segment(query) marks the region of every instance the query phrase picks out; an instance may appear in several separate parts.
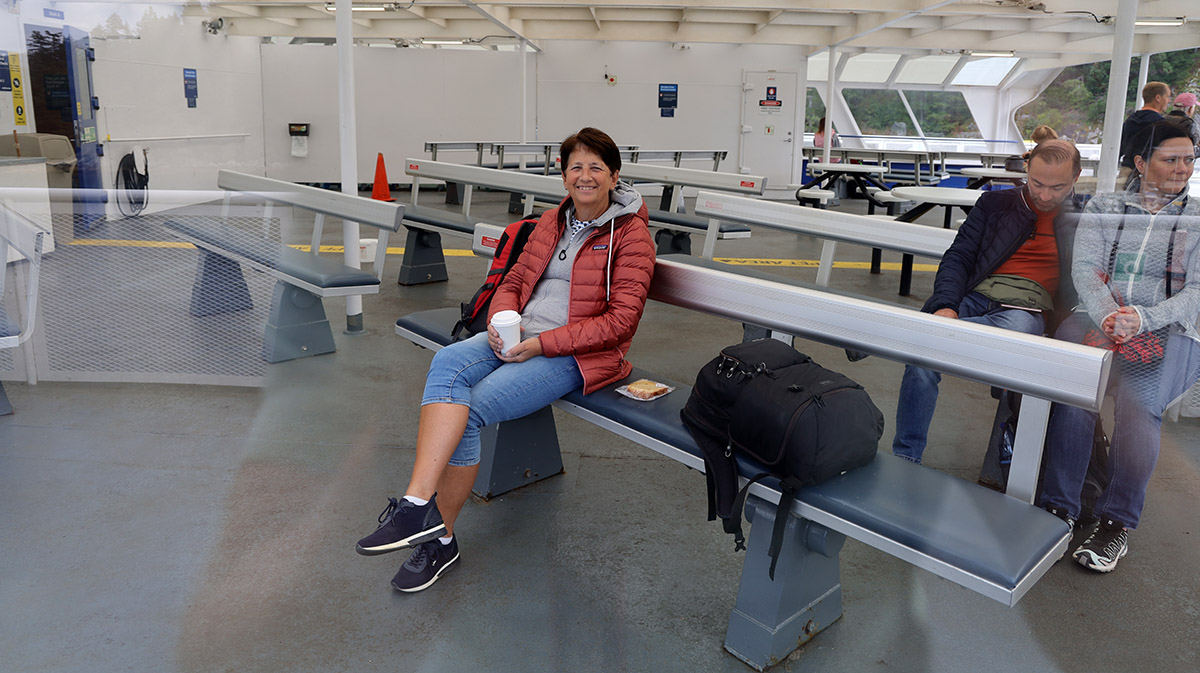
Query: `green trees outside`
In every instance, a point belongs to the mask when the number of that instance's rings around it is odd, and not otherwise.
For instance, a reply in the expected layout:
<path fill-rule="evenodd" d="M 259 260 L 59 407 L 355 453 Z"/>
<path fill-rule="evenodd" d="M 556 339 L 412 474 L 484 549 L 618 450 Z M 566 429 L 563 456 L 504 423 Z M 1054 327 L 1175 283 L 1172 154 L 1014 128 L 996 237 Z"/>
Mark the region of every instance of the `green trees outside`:
<path fill-rule="evenodd" d="M 1102 131 L 1111 64 L 1107 61 L 1066 68 L 1037 99 L 1019 109 L 1016 114 L 1016 122 L 1024 137 L 1028 138 L 1035 126 L 1043 124 L 1051 126 L 1062 136 L 1070 138 L 1079 143 L 1099 143 Z M 1200 50 L 1192 49 L 1151 55 L 1147 81 L 1163 81 L 1170 85 L 1175 93 L 1187 91 L 1200 94 Z M 1132 112 L 1137 100 L 1137 76 L 1140 66 L 1140 57 L 1135 57 L 1131 64 L 1124 117 Z"/>

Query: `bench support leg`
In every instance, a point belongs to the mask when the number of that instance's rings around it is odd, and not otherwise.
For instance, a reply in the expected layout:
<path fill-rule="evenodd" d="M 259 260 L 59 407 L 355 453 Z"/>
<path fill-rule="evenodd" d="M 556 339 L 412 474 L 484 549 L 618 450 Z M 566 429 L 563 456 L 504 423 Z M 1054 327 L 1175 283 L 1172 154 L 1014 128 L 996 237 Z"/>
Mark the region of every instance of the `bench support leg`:
<path fill-rule="evenodd" d="M 823 287 L 828 287 L 835 258 L 837 241 L 827 240 L 823 242 L 816 280 L 816 284 Z"/>
<path fill-rule="evenodd" d="M 399 285 L 413 285 L 445 281 L 448 277 L 439 233 L 409 228 L 406 238 L 405 248 L 398 280 Z"/>
<path fill-rule="evenodd" d="M 191 315 L 199 317 L 223 314 L 252 308 L 253 305 L 241 266 L 238 262 L 205 250 L 201 250 L 201 257 L 193 287 L 190 311 Z"/>
<path fill-rule="evenodd" d="M 691 246 L 690 235 L 685 232 L 681 232 L 664 229 L 659 229 L 655 235 L 655 239 L 657 248 L 656 254 L 660 255 L 676 253 L 691 254 Z"/>
<path fill-rule="evenodd" d="M 272 304 L 265 331 L 262 353 L 263 359 L 270 363 L 280 362 L 298 358 L 334 352 L 335 348 L 331 329 L 324 310 L 321 298 L 307 291 L 279 280 L 274 288 Z"/>
<path fill-rule="evenodd" d="M 481 498 L 488 499 L 560 473 L 563 468 L 552 409 L 548 406 L 525 417 L 484 427 L 481 431 L 482 450 L 479 473 L 472 491 Z"/>
<path fill-rule="evenodd" d="M 902 265 L 899 292 L 899 296 L 910 296 L 914 259 L 913 255 L 907 254 L 902 255 Z"/>
<path fill-rule="evenodd" d="M 838 555 L 846 536 L 807 520 L 789 515 L 773 582 L 768 575 L 770 561 L 768 550 L 776 513 L 774 505 L 752 496 L 746 504 L 747 518 L 752 522 L 736 606 L 731 616 L 725 644 L 725 649 L 758 671 L 783 661 L 790 653 L 840 617 L 842 613 Z"/>
<path fill-rule="evenodd" d="M 0 381 L 0 416 L 10 415 L 13 414 L 13 408 L 4 389 L 3 383 Z"/>
<path fill-rule="evenodd" d="M 445 186 L 446 194 L 445 203 L 453 205 L 461 205 L 461 187 L 458 183 L 446 181 Z"/>

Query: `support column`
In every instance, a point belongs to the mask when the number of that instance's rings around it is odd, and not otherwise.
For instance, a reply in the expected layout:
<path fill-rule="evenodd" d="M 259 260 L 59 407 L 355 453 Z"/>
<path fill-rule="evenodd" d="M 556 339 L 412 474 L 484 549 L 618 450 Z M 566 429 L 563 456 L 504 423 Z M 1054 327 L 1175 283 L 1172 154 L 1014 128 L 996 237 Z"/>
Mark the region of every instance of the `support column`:
<path fill-rule="evenodd" d="M 836 77 L 838 56 L 836 48 L 831 45 L 828 51 L 827 88 L 825 116 L 826 120 L 825 139 L 822 157 L 822 163 L 830 164 L 832 143 L 830 140 L 833 133 L 833 110 L 835 106 L 836 88 Z"/>
<path fill-rule="evenodd" d="M 1151 54 L 1142 54 L 1140 58 L 1139 73 L 1136 91 L 1137 103 L 1134 109 L 1139 109 L 1146 104 L 1142 95 L 1142 91 L 1148 81 L 1148 67 Z"/>
<path fill-rule="evenodd" d="M 1097 192 L 1107 192 L 1115 190 L 1119 159 L 1121 126 L 1124 120 L 1124 111 L 1132 50 L 1135 21 L 1138 9 L 1138 0 L 1119 0 L 1113 42 L 1114 46 L 1111 64 L 1108 94 L 1102 140 L 1100 165 L 1098 171 Z"/>
<path fill-rule="evenodd" d="M 352 0 L 336 0 L 336 39 L 338 55 L 339 136 L 340 146 L 340 174 L 343 193 L 357 196 L 358 189 L 353 45 Z M 359 223 L 343 220 L 343 264 L 356 269 L 361 268 L 359 253 Z M 363 333 L 362 295 L 351 295 L 346 297 L 346 334 Z"/>

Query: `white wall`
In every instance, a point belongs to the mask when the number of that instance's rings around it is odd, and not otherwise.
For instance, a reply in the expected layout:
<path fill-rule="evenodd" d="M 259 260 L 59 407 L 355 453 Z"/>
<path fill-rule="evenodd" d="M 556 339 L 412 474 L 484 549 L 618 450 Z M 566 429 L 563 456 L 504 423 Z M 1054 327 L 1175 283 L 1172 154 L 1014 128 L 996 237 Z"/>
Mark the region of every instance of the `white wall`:
<path fill-rule="evenodd" d="M 740 168 L 739 151 L 744 71 L 778 70 L 796 72 L 805 66 L 806 56 L 799 46 L 691 44 L 683 51 L 668 43 L 571 41 L 545 43 L 539 69 L 538 131 L 539 139 L 558 140 L 589 124 L 607 131 L 619 144 L 638 144 L 647 149 L 727 150 L 729 154 L 720 170 L 736 173 Z M 657 104 L 659 83 L 679 84 L 678 105 L 673 118 L 661 118 Z M 606 72 L 617 77 L 617 84 L 609 87 L 603 78 Z M 799 101 L 792 100 L 788 109 L 799 110 Z M 798 86 L 797 96 L 804 97 L 806 87 Z M 803 132 L 798 126 L 793 131 L 797 138 Z"/>
<path fill-rule="evenodd" d="M 103 164 L 105 186 L 111 188 L 120 158 L 138 146 L 148 150 L 151 189 L 216 189 L 216 174 L 220 168 L 263 174 L 262 91 L 258 38 L 208 34 L 197 19 L 166 16 L 141 20 L 137 25 L 138 39 L 93 39 L 97 59 L 93 66 L 94 89 L 101 102 L 97 129 L 106 149 Z M 197 69 L 197 107 L 188 109 L 184 93 L 183 69 Z M 169 205 L 156 203 L 152 196 L 147 213 Z"/>
<path fill-rule="evenodd" d="M 521 58 L 519 53 L 435 49 L 358 47 L 354 53 L 355 70 L 358 182 L 369 183 L 373 179 L 378 153 L 384 153 L 390 183 L 408 183 L 401 161 L 409 157 L 425 157 L 423 142 L 434 140 L 521 140 Z M 267 177 L 300 182 L 340 182 L 336 48 L 328 45 L 261 45 L 263 80 L 263 120 Z M 288 122 L 310 123 L 309 154 L 306 158 L 292 158 Z M 531 55 L 528 59 L 528 108 L 532 114 L 536 94 L 537 64 Z"/>
<path fill-rule="evenodd" d="M 557 141 L 584 126 L 593 125 L 609 133 L 620 144 L 638 144 L 647 149 L 723 149 L 731 153 L 721 169 L 736 172 L 743 70 L 795 70 L 804 57 L 799 47 L 692 44 L 688 50 L 675 50 L 670 44 L 579 42 L 545 42 L 543 54 L 529 57 L 528 81 L 530 140 Z M 424 157 L 423 143 L 428 140 L 517 140 L 520 133 L 520 56 L 511 52 L 495 52 L 361 47 L 355 51 L 359 182 L 371 182 L 378 152 L 385 153 L 390 183 L 408 183 L 399 161 L 408 156 Z M 294 181 L 338 181 L 338 152 L 335 48 L 319 46 L 262 45 L 262 61 L 267 176 Z M 308 158 L 291 158 L 286 126 L 288 121 L 312 123 Z M 680 88 L 676 118 L 661 118 L 657 104 L 658 83 L 677 83 Z M 618 78 L 615 87 L 604 83 L 605 69 Z M 466 154 L 446 159 L 466 162 Z"/>

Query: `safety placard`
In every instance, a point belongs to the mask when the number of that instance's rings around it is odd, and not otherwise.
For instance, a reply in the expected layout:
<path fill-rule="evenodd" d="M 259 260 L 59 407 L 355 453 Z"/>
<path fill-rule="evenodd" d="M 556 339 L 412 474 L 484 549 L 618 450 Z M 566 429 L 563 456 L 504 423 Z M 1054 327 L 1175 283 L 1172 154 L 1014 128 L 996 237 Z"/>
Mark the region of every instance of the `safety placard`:
<path fill-rule="evenodd" d="M 20 67 L 19 55 L 10 53 L 8 56 L 8 64 L 10 75 L 14 114 L 14 121 L 17 126 L 27 126 L 23 89 L 23 85 Z"/>
<path fill-rule="evenodd" d="M 7 51 L 0 50 L 0 92 L 12 91 Z"/>
<path fill-rule="evenodd" d="M 779 115 L 782 111 L 782 101 L 770 98 L 759 100 L 759 108 L 760 114 L 771 115 Z"/>
<path fill-rule="evenodd" d="M 183 68 L 184 84 L 184 93 L 188 108 L 195 108 L 198 96 L 198 88 L 197 69 Z"/>

